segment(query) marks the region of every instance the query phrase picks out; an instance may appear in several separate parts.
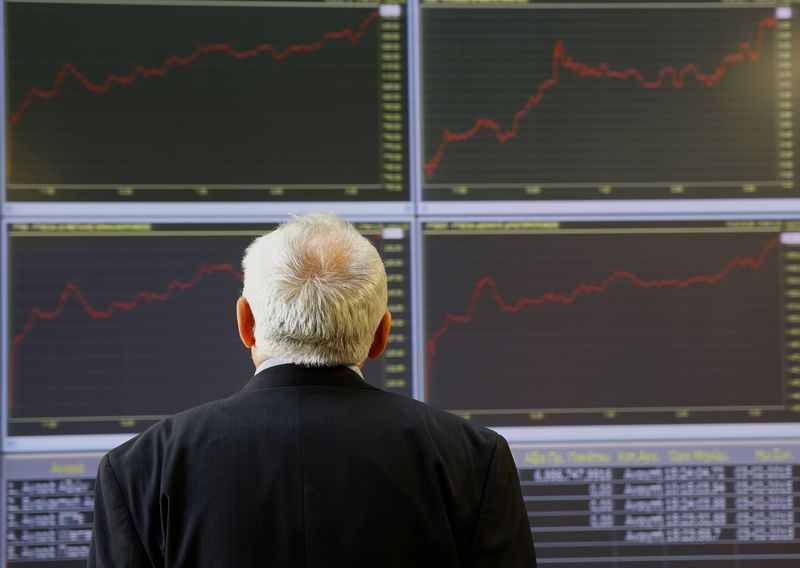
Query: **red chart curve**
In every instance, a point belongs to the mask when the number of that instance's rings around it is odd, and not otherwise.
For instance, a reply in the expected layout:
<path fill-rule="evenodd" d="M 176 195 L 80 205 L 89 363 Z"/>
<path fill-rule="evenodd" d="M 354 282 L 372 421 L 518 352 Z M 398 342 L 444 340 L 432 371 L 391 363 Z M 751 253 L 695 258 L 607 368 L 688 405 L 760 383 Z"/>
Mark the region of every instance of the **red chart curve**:
<path fill-rule="evenodd" d="M 551 76 L 539 84 L 534 94 L 529 97 L 523 107 L 514 114 L 510 126 L 506 129 L 493 119 L 485 117 L 478 118 L 469 129 L 459 132 L 445 129 L 442 134 L 436 152 L 422 167 L 429 178 L 436 172 L 447 149 L 451 144 L 467 141 L 483 130 L 488 130 L 494 133 L 498 143 L 503 144 L 518 134 L 521 121 L 535 108 L 541 104 L 547 91 L 558 84 L 562 69 L 582 78 L 627 80 L 634 80 L 644 89 L 657 89 L 667 86 L 677 89 L 683 88 L 689 77 L 707 87 L 713 87 L 722 79 L 731 64 L 748 61 L 759 62 L 763 48 L 765 31 L 775 26 L 778 20 L 774 17 L 765 17 L 758 23 L 757 38 L 754 47 L 748 42 L 741 42 L 738 51 L 724 56 L 717 68 L 709 73 L 703 73 L 696 65 L 691 63 L 679 68 L 671 66 L 661 68 L 653 79 L 648 79 L 641 70 L 634 68 L 615 70 L 605 63 L 594 65 L 577 61 L 569 54 L 563 41 L 557 41 L 552 50 L 552 71 Z"/>
<path fill-rule="evenodd" d="M 780 243 L 777 237 L 768 242 L 755 257 L 737 256 L 726 263 L 719 271 L 709 274 L 694 275 L 684 278 L 671 278 L 646 280 L 627 270 L 615 269 L 604 279 L 597 283 L 581 283 L 568 293 L 546 292 L 537 296 L 519 298 L 512 302 L 507 301 L 500 293 L 493 277 L 485 276 L 476 283 L 466 311 L 462 313 L 448 313 L 444 316 L 442 325 L 432 333 L 426 343 L 428 359 L 435 357 L 439 341 L 449 330 L 453 324 L 468 324 L 473 321 L 478 302 L 485 291 L 489 293 L 499 311 L 516 314 L 526 307 L 550 304 L 571 305 L 585 296 L 605 293 L 612 285 L 622 282 L 628 282 L 636 287 L 645 289 L 684 288 L 700 284 L 713 285 L 726 278 L 737 269 L 761 270 L 771 251 Z"/>
<path fill-rule="evenodd" d="M 56 320 L 61 316 L 69 300 L 74 298 L 91 320 L 105 320 L 122 311 L 132 311 L 144 304 L 149 304 L 157 302 L 165 302 L 171 299 L 176 291 L 186 291 L 193 288 L 207 277 L 217 273 L 227 273 L 240 281 L 243 277 L 242 273 L 235 268 L 233 264 L 225 263 L 224 264 L 206 265 L 200 267 L 192 278 L 185 280 L 173 280 L 161 291 L 148 291 L 142 290 L 134 292 L 129 300 L 113 300 L 104 307 L 100 308 L 92 305 L 78 285 L 72 282 L 67 282 L 59 296 L 54 307 L 50 309 L 35 307 L 29 312 L 26 322 L 14 336 L 12 340 L 11 359 L 11 366 L 9 376 L 9 409 L 13 400 L 14 372 L 17 348 L 35 328 L 37 322 Z"/>
<path fill-rule="evenodd" d="M 113 85 L 131 85 L 140 79 L 163 78 L 174 68 L 182 67 L 195 63 L 204 56 L 215 53 L 225 54 L 233 59 L 249 59 L 267 53 L 276 61 L 281 61 L 293 54 L 314 52 L 323 48 L 332 41 L 347 40 L 354 45 L 360 42 L 369 27 L 379 15 L 378 10 L 372 10 L 357 27 L 327 32 L 314 42 L 293 44 L 281 49 L 267 43 L 261 44 L 246 50 L 237 50 L 227 43 L 199 45 L 190 55 L 169 55 L 158 68 L 136 65 L 125 75 L 108 74 L 101 82 L 94 82 L 85 76 L 76 65 L 68 61 L 63 63 L 56 75 L 51 87 L 44 89 L 34 86 L 29 87 L 25 97 L 8 119 L 10 130 L 20 121 L 35 99 L 52 99 L 56 98 L 68 76 L 73 77 L 90 93 L 103 94 L 109 93 Z M 11 168 L 10 135 L 9 137 L 9 172 Z"/>

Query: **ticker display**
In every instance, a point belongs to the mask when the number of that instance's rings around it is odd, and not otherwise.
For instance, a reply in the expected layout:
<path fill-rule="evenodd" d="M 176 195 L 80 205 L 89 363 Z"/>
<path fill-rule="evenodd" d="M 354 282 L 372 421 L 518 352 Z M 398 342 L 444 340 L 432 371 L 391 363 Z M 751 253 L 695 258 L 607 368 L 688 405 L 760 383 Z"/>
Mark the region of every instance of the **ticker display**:
<path fill-rule="evenodd" d="M 678 563 L 706 568 L 793 568 L 800 559 L 799 539 L 800 447 L 796 441 L 764 440 L 742 443 L 713 441 L 607 444 L 515 444 L 511 447 L 517 466 L 540 565 L 608 568 L 628 564 L 646 568 L 668 568 Z M 10 568 L 75 568 L 85 565 L 93 520 L 94 480 L 100 454 L 6 455 L 3 464 L 6 561 Z"/>
<path fill-rule="evenodd" d="M 710 568 L 793 568 L 800 563 L 800 446 L 796 441 L 765 440 L 745 442 L 680 442 L 612 444 L 521 444 L 513 447 L 540 565 L 565 565 L 577 568 L 608 568 L 626 566 L 641 568 L 669 568 L 677 565 Z"/>
<path fill-rule="evenodd" d="M 28 456 L 5 456 L 2 465 L 4 529 L 4 566 L 11 568 L 85 568 L 89 551 L 94 511 L 95 476 L 101 458 L 100 454 L 67 454 Z"/>

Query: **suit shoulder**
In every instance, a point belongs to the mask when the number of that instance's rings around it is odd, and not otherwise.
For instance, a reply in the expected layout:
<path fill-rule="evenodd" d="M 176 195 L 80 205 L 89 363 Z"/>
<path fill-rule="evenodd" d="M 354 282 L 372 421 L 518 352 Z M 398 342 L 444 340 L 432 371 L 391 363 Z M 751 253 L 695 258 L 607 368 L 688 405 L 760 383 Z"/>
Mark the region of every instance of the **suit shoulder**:
<path fill-rule="evenodd" d="M 410 420 L 415 420 L 423 424 L 432 435 L 436 437 L 442 436 L 451 439 L 461 437 L 477 445 L 493 447 L 503 438 L 495 432 L 485 427 L 473 424 L 463 418 L 452 413 L 432 406 L 428 404 L 402 395 L 381 391 L 386 397 L 387 403 L 393 407 L 396 418 L 404 417 Z"/>
<path fill-rule="evenodd" d="M 166 449 L 172 446 L 180 440 L 186 437 L 186 433 L 192 431 L 192 427 L 212 420 L 233 396 L 228 398 L 209 402 L 186 410 L 158 421 L 136 436 L 108 452 L 108 458 L 111 465 L 116 471 L 118 465 L 125 469 L 130 469 L 140 463 L 146 463 L 148 468 L 157 464 L 163 456 Z"/>

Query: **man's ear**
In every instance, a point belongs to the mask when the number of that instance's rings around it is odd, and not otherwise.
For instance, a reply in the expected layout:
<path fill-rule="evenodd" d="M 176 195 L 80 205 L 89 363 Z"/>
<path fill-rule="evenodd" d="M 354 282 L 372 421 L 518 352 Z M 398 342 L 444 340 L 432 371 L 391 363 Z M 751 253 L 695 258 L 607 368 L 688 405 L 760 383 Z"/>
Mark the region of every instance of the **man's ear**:
<path fill-rule="evenodd" d="M 239 297 L 236 304 L 236 312 L 239 335 L 243 343 L 249 350 L 255 345 L 255 322 L 253 314 L 248 302 L 244 297 Z"/>
<path fill-rule="evenodd" d="M 390 312 L 387 310 L 384 314 L 375 332 L 372 344 L 368 353 L 368 358 L 374 359 L 380 356 L 386 348 L 388 341 L 391 325 L 392 318 Z"/>

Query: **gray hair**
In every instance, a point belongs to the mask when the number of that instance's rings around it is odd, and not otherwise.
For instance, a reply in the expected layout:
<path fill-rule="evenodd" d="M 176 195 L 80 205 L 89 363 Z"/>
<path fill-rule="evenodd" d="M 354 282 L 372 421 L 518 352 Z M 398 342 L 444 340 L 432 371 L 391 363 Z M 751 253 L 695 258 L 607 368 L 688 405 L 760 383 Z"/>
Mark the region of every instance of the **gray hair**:
<path fill-rule="evenodd" d="M 294 363 L 312 366 L 362 363 L 366 358 L 376 330 L 387 307 L 387 280 L 384 266 L 376 249 L 352 224 L 333 214 L 314 213 L 291 219 L 272 232 L 258 238 L 247 248 L 243 260 L 244 283 L 243 294 L 254 314 L 257 355 L 261 357 L 281 357 Z"/>

